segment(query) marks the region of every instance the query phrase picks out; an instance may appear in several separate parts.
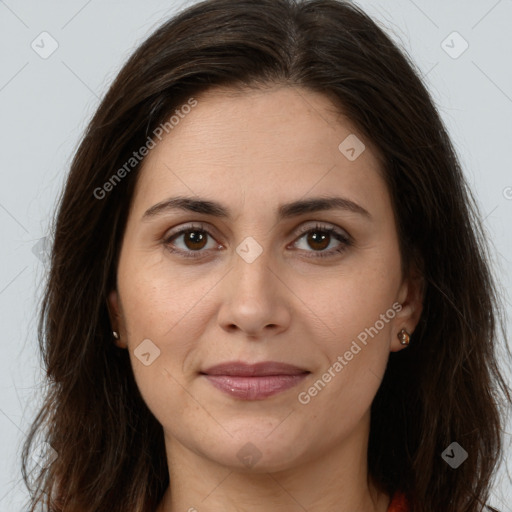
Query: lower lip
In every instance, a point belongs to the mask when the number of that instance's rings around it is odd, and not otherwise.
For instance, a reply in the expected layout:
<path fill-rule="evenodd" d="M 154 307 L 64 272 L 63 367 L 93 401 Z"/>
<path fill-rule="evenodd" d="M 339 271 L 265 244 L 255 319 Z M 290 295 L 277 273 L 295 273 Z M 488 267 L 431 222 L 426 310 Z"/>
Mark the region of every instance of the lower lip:
<path fill-rule="evenodd" d="M 284 391 L 297 385 L 308 375 L 308 372 L 296 375 L 281 375 L 269 376 L 247 377 L 216 375 L 205 375 L 209 382 L 218 389 L 233 397 L 245 400 L 261 400 Z"/>

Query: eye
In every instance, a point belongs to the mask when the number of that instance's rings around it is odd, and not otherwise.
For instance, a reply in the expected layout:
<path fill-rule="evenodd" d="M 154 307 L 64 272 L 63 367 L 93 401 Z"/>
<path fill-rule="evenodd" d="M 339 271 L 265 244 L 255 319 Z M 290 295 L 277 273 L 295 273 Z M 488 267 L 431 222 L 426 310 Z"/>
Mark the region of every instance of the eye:
<path fill-rule="evenodd" d="M 331 257 L 344 252 L 348 247 L 352 245 L 352 241 L 348 235 L 332 227 L 328 227 L 317 224 L 317 225 L 311 228 L 305 227 L 301 229 L 302 235 L 299 239 L 299 241 L 305 239 L 307 245 L 315 249 L 312 251 L 305 250 L 310 253 L 312 252 L 317 254 L 305 256 L 314 258 L 321 257 Z M 336 239 L 339 243 L 339 244 L 327 251 L 324 250 Z M 294 245 L 299 244 L 296 241 Z"/>
<path fill-rule="evenodd" d="M 331 227 L 316 224 L 314 227 L 305 227 L 300 229 L 301 236 L 293 245 L 296 247 L 301 240 L 305 239 L 306 243 L 314 249 L 311 251 L 299 247 L 300 250 L 315 254 L 306 256 L 314 258 L 323 257 L 332 257 L 344 252 L 352 243 L 351 238 L 343 232 Z M 208 248 L 208 237 L 213 239 L 213 235 L 206 229 L 202 223 L 198 225 L 189 225 L 167 236 L 163 241 L 167 249 L 172 253 L 176 253 L 188 258 L 199 258 L 204 256 L 203 249 L 220 249 L 223 247 L 217 243 L 212 241 L 211 246 Z M 338 245 L 328 251 L 324 250 L 329 247 L 333 241 L 339 241 Z M 175 241 L 183 238 L 181 247 Z"/>
<path fill-rule="evenodd" d="M 195 258 L 202 257 L 202 251 L 206 246 L 207 238 L 209 237 L 213 238 L 209 231 L 206 230 L 202 224 L 200 225 L 190 225 L 168 236 L 164 241 L 165 244 L 169 251 L 173 253 L 178 253 L 184 257 Z M 182 237 L 183 237 L 184 248 L 176 248 L 174 241 Z M 213 243 L 211 249 L 216 247 L 221 248 L 220 244 Z"/>

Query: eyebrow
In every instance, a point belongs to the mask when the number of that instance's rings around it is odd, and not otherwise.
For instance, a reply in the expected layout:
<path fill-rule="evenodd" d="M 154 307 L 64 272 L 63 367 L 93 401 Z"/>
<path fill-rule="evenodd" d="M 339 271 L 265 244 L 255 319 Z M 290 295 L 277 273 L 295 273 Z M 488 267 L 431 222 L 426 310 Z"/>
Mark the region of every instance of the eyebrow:
<path fill-rule="evenodd" d="M 372 216 L 368 211 L 358 204 L 346 198 L 337 197 L 317 197 L 304 200 L 300 200 L 280 205 L 277 211 L 277 218 L 280 220 L 296 217 L 305 214 L 335 209 L 348 211 L 362 215 L 366 219 L 371 220 Z M 218 202 L 200 198 L 179 196 L 169 198 L 150 207 L 143 215 L 142 220 L 147 220 L 174 210 L 180 210 L 204 214 L 219 218 L 231 219 L 232 217 L 230 210 Z"/>

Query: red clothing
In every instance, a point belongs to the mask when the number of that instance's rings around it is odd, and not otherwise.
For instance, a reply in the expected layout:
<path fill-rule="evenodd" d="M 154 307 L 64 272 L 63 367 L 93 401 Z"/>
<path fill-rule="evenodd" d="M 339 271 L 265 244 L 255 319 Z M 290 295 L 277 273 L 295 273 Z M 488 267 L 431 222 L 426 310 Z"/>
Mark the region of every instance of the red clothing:
<path fill-rule="evenodd" d="M 401 492 L 396 492 L 392 498 L 392 499 L 387 512 L 409 512 L 408 504 L 404 494 L 400 493 Z"/>

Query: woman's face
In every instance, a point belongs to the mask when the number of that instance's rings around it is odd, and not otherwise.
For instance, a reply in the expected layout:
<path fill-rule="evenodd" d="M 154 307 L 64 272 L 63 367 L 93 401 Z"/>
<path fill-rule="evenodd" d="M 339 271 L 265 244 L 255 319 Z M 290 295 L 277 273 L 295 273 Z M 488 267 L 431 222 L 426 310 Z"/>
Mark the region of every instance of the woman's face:
<path fill-rule="evenodd" d="M 136 382 L 148 407 L 163 427 L 169 453 L 190 453 L 221 465 L 257 471 L 286 470 L 348 445 L 360 447 L 367 442 L 370 406 L 381 382 L 390 352 L 403 349 L 396 335 L 403 327 L 412 333 L 422 308 L 413 282 L 402 279 L 397 232 L 390 199 L 373 146 L 346 118 L 339 115 L 326 97 L 303 89 L 285 87 L 236 94 L 220 88 L 195 98 L 198 102 L 148 154 L 138 180 L 125 232 L 118 269 L 118 288 L 108 297 L 114 328 L 120 332 L 119 346 L 128 348 Z"/>

